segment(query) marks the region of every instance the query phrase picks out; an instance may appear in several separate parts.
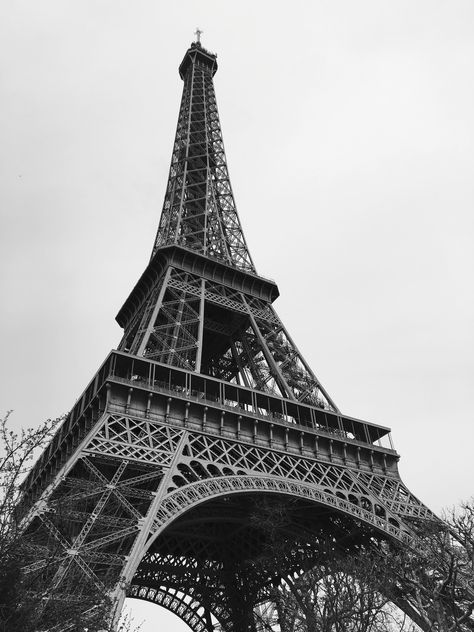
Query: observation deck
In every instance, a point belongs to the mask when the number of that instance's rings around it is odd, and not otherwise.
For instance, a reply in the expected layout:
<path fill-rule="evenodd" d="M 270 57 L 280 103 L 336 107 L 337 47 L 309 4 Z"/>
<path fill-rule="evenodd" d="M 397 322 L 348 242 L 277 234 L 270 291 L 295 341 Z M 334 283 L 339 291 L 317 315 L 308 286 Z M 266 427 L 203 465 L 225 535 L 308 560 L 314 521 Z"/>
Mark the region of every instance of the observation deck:
<path fill-rule="evenodd" d="M 226 437 L 234 441 L 254 444 L 268 449 L 283 451 L 364 471 L 372 472 L 399 479 L 397 464 L 399 457 L 392 444 L 389 428 L 256 390 L 119 351 L 112 350 L 56 433 L 49 445 L 26 478 L 23 487 L 29 490 L 27 505 L 33 502 L 105 413 L 148 419 L 150 423 L 165 424 L 187 429 L 191 432 L 204 433 Z M 130 436 L 130 443 L 139 438 Z"/>

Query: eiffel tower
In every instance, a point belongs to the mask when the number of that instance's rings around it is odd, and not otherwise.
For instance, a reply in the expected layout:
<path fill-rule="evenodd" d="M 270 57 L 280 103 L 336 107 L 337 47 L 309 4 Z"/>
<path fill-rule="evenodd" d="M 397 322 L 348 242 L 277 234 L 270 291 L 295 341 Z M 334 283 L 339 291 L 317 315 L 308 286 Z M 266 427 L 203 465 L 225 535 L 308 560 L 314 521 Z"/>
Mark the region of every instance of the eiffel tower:
<path fill-rule="evenodd" d="M 213 83 L 217 57 L 203 48 L 197 35 L 178 68 L 184 85 L 164 204 L 150 261 L 116 317 L 125 332 L 117 350 L 111 351 L 27 477 L 22 509 L 25 529 L 44 553 L 33 566 L 53 592 L 72 593 L 86 582 L 115 597 L 118 613 L 126 596 L 153 602 L 177 614 L 195 632 L 253 632 L 258 629 L 256 609 L 270 598 L 272 588 L 283 578 L 305 566 L 300 547 L 270 572 L 256 562 L 265 546 L 266 530 L 254 519 L 256 512 L 283 500 L 289 503 L 291 530 L 296 540 L 308 532 L 356 542 L 366 533 L 408 545 L 413 536 L 412 521 L 433 518 L 431 512 L 402 484 L 397 467 L 398 458 L 387 428 L 342 414 L 301 354 L 272 305 L 279 295 L 276 283 L 257 274 L 244 237 L 231 189 Z M 59 550 L 55 564 L 48 564 L 48 549 Z"/>

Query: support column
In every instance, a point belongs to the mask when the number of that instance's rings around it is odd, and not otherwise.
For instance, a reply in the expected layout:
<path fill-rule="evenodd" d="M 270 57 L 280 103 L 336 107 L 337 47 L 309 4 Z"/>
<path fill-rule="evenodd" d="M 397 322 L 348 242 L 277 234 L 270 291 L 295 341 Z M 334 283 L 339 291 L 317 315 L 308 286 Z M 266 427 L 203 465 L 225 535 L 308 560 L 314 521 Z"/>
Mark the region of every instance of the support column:
<path fill-rule="evenodd" d="M 118 625 L 120 616 L 126 596 L 126 591 L 141 560 L 145 551 L 145 547 L 149 533 L 151 529 L 158 509 L 169 485 L 171 478 L 175 473 L 176 467 L 181 457 L 184 446 L 187 441 L 187 433 L 185 432 L 178 443 L 174 457 L 168 469 L 162 478 L 155 494 L 155 498 L 151 504 L 145 518 L 143 519 L 140 531 L 128 556 L 127 561 L 123 569 L 120 582 L 110 596 L 115 603 L 112 619 L 112 629 L 116 629 Z"/>
<path fill-rule="evenodd" d="M 168 267 L 163 282 L 156 304 L 154 308 L 151 316 L 148 322 L 147 328 L 144 334 L 139 348 L 136 355 L 143 356 L 149 338 L 154 329 L 154 325 L 160 308 L 162 304 L 164 295 L 167 287 L 171 272 L 171 267 Z"/>
<path fill-rule="evenodd" d="M 204 277 L 201 281 L 201 295 L 200 302 L 199 319 L 198 342 L 197 355 L 196 360 L 195 371 L 199 373 L 201 369 L 202 356 L 203 344 L 204 322 L 205 296 L 205 281 Z"/>

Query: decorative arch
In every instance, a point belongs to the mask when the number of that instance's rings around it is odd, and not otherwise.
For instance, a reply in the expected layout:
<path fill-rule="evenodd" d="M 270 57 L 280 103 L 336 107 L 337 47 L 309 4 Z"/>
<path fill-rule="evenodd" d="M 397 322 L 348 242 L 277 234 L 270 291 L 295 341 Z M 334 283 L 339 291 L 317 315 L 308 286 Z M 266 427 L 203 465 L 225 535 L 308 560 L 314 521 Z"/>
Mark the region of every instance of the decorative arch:
<path fill-rule="evenodd" d="M 163 497 L 155 517 L 150 536 L 142 552 L 140 561 L 144 559 L 158 537 L 165 534 L 167 528 L 181 516 L 207 502 L 224 496 L 244 494 L 268 494 L 281 495 L 312 502 L 332 509 L 362 522 L 390 538 L 409 546 L 413 546 L 417 536 L 407 528 L 386 506 L 369 504 L 355 495 L 336 493 L 328 488 L 317 488 L 313 485 L 272 477 L 242 475 L 222 476 L 194 481 L 171 491 Z M 185 621 L 194 632 L 207 632 L 210 624 L 205 608 L 192 594 L 186 595 L 178 591 L 176 587 L 166 588 L 162 586 L 150 588 L 142 577 L 137 576 L 129 592 L 129 596 L 153 602 L 166 608 L 176 614 Z M 420 625 L 419 619 L 408 600 L 396 604 Z M 213 612 L 219 622 L 225 626 L 226 614 L 225 607 L 222 612 Z"/>
<path fill-rule="evenodd" d="M 162 499 L 151 529 L 152 534 L 143 550 L 142 555 L 146 552 L 160 534 L 177 518 L 186 512 L 206 501 L 226 495 L 248 493 L 280 494 L 313 501 L 360 520 L 390 537 L 408 545 L 412 542 L 415 536 L 397 517 L 385 507 L 383 512 L 371 505 L 369 510 L 366 502 L 356 502 L 342 494 L 337 495 L 330 489 L 317 488 L 313 485 L 288 480 L 262 476 L 223 476 L 199 480 L 173 490 Z"/>
<path fill-rule="evenodd" d="M 148 601 L 156 604 L 168 610 L 173 613 L 185 622 L 193 632 L 210 632 L 203 607 L 197 600 L 174 589 L 161 586 L 158 588 L 132 584 L 127 595 L 130 598 L 138 599 Z"/>

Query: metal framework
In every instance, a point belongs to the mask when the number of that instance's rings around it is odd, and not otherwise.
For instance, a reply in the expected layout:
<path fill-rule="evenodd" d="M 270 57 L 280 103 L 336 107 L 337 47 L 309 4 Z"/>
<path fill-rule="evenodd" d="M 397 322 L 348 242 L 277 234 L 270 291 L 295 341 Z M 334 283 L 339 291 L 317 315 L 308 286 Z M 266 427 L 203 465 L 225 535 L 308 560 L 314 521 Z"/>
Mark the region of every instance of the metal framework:
<path fill-rule="evenodd" d="M 116 597 L 119 611 L 125 595 L 154 602 L 176 613 L 196 632 L 256 632 L 267 609 L 273 622 L 277 622 L 276 610 L 268 606 L 273 587 L 290 574 L 306 569 L 312 563 L 307 535 L 360 545 L 366 538 L 395 540 L 410 546 L 414 539 L 413 520 L 435 518 L 403 485 L 397 469 L 398 456 L 391 443 L 389 429 L 342 415 L 302 356 L 272 306 L 279 293 L 275 283 L 257 275 L 242 232 L 229 179 L 213 85 L 217 57 L 203 49 L 199 41 L 188 49 L 179 70 L 184 86 L 164 205 L 150 262 L 116 318 L 125 331 L 118 349 L 110 353 L 25 481 L 22 511 L 25 533 L 37 550 L 37 559 L 26 570 L 40 575 L 42 586 L 65 598 L 87 583 Z M 295 545 L 291 554 L 277 566 L 260 563 L 268 535 L 256 517 L 263 502 L 275 506 L 285 500 L 291 519 L 283 531 Z"/>

